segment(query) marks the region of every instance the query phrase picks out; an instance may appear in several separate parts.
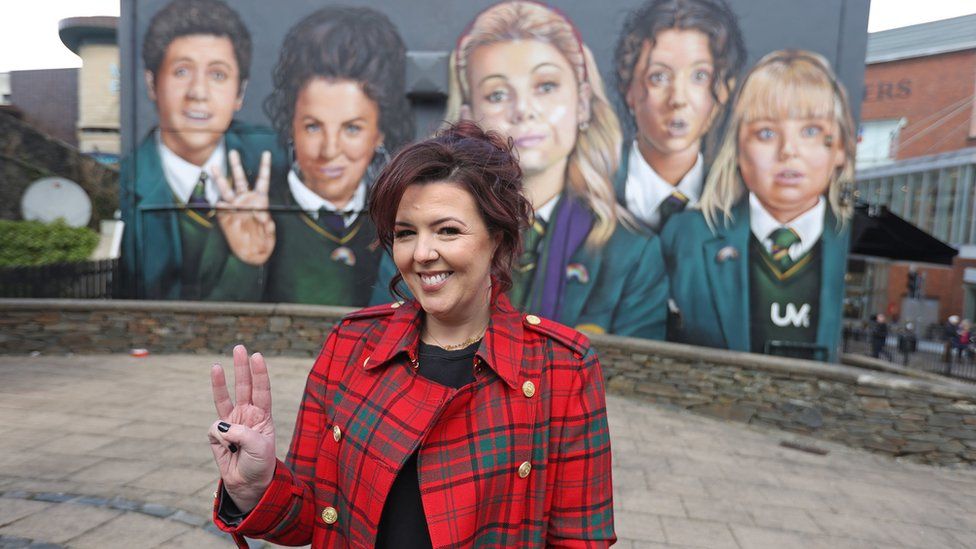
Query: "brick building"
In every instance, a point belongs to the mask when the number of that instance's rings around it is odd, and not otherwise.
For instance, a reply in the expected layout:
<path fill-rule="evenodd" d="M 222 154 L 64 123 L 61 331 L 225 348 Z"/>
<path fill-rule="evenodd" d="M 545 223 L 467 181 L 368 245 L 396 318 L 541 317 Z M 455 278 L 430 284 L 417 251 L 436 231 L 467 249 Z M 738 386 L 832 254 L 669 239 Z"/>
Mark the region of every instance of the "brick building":
<path fill-rule="evenodd" d="M 856 198 L 874 206 L 882 205 L 960 251 L 952 266 L 897 262 L 851 256 L 848 296 L 851 310 L 862 319 L 877 311 L 925 324 L 940 321 L 954 313 L 972 319 L 976 316 L 976 99 L 976 14 L 869 34 L 858 146 Z M 921 285 L 916 296 L 909 296 L 908 282 L 911 271 L 916 273 Z"/>

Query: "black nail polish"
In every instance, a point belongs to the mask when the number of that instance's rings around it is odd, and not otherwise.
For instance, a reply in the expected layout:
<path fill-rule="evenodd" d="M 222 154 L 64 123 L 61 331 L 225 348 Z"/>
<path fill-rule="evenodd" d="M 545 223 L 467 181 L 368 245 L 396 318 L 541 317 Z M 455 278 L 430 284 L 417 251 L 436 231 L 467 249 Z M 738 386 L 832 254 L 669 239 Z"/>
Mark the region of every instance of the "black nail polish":
<path fill-rule="evenodd" d="M 225 422 L 220 422 L 218 425 L 218 429 L 219 431 L 224 433 L 228 432 L 230 428 L 230 424 Z"/>
<path fill-rule="evenodd" d="M 228 447 L 228 448 L 231 453 L 235 453 L 238 451 L 238 447 L 236 444 L 232 443 L 230 443 Z"/>

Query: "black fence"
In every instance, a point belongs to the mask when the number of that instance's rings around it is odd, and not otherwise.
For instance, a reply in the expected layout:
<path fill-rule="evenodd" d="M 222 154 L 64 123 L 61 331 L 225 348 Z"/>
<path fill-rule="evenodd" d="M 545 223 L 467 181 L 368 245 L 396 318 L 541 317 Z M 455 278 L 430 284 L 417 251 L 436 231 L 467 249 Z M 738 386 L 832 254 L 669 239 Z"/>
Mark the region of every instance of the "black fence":
<path fill-rule="evenodd" d="M 118 283 L 118 259 L 68 263 L 63 263 L 23 267 L 0 267 L 0 297 L 11 298 L 63 298 L 86 299 L 107 299 L 113 297 Z"/>
<path fill-rule="evenodd" d="M 900 365 L 969 382 L 976 383 L 976 345 L 962 349 L 947 349 L 944 341 L 933 339 L 917 339 L 914 351 L 904 353 L 901 349 L 911 348 L 910 344 L 899 346 L 899 330 L 897 326 L 893 326 L 878 358 Z M 871 356 L 871 345 L 868 330 L 851 329 L 845 333 L 843 352 Z"/>

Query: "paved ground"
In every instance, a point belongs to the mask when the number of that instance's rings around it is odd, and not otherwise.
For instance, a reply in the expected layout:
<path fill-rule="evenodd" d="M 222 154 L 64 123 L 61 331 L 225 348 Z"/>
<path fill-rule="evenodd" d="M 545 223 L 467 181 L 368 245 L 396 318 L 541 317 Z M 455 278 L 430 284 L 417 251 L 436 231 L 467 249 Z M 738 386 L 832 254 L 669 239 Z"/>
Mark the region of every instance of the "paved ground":
<path fill-rule="evenodd" d="M 30 357 L 0 356 L 0 547 L 79 548 L 231 547 L 230 542 L 213 531 L 208 518 L 216 472 L 204 434 L 212 419 L 207 370 L 215 356 L 155 356 L 142 359 L 116 356 Z M 613 396 L 609 400 L 614 462 L 616 525 L 621 547 L 711 547 L 715 548 L 844 547 L 976 547 L 976 470 L 950 470 L 904 463 L 834 445 L 676 412 Z M 310 359 L 270 359 L 276 419 L 282 433 L 290 433 Z M 788 439 L 830 451 L 823 457 L 778 446 Z M 278 440 L 282 456 L 289 434 Z"/>

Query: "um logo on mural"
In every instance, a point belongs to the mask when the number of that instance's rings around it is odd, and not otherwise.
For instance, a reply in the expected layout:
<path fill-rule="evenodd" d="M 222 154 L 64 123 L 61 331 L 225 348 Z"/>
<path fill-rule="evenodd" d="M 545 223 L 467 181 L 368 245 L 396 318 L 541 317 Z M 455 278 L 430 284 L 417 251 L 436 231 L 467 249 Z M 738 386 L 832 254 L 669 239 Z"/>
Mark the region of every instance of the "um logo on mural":
<path fill-rule="evenodd" d="M 785 327 L 791 325 L 794 327 L 809 327 L 810 323 L 809 319 L 811 307 L 809 304 L 803 304 L 798 310 L 793 303 L 787 303 L 785 307 L 785 312 L 781 313 L 781 307 L 779 303 L 774 303 L 771 305 L 770 316 L 771 320 L 777 327 Z"/>

